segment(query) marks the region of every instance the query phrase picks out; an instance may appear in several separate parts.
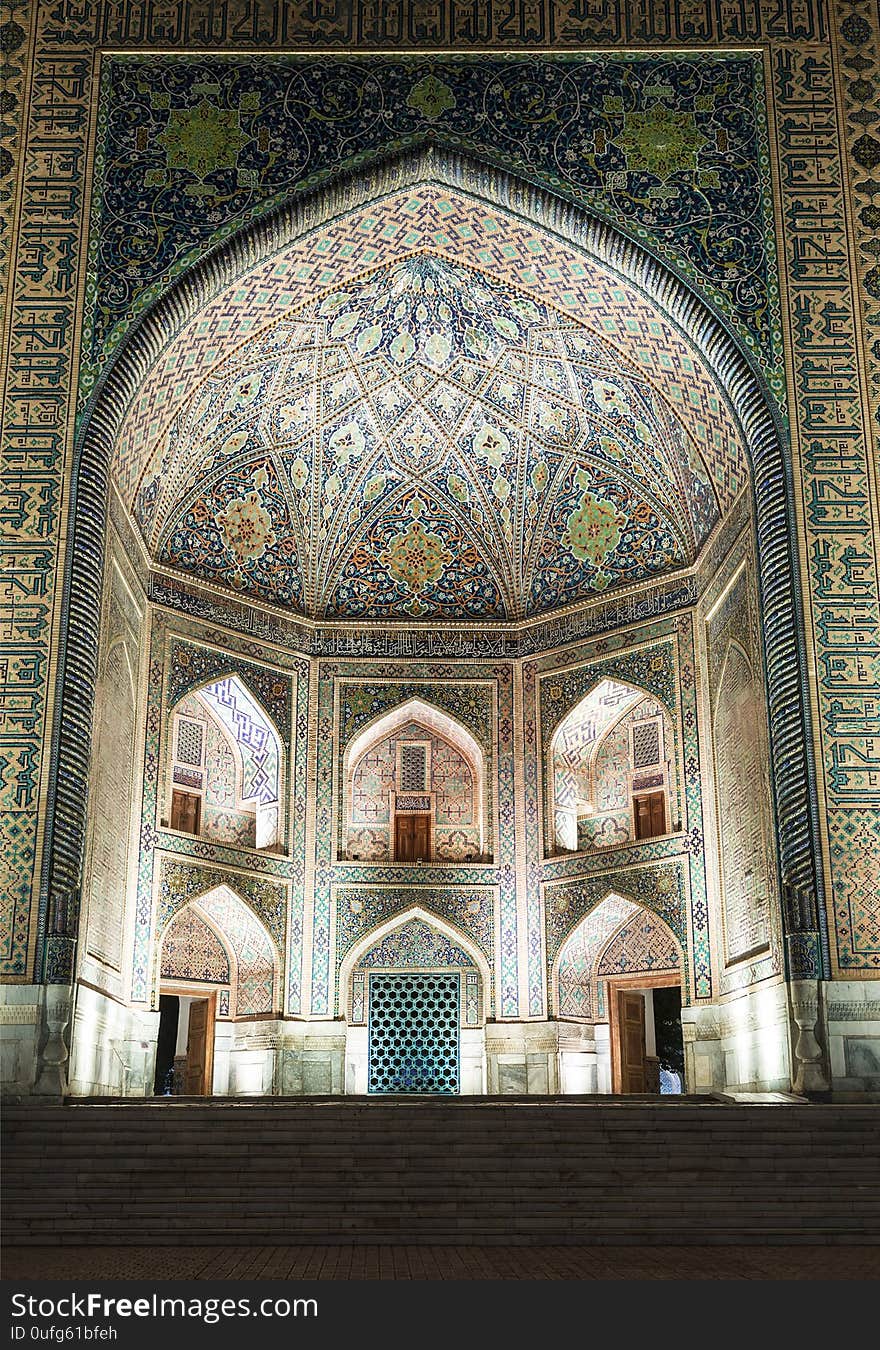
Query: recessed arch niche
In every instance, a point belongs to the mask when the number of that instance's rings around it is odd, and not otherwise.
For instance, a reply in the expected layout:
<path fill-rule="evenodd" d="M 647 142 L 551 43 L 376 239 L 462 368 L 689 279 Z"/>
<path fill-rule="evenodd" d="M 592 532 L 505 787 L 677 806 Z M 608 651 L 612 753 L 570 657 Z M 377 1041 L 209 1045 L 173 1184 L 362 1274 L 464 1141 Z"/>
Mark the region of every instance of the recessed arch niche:
<path fill-rule="evenodd" d="M 677 350 L 691 369 L 691 386 L 704 380 L 716 393 L 719 423 L 713 442 L 725 442 L 725 468 L 740 464 L 743 489 L 751 477 L 763 613 L 775 791 L 783 875 L 788 889 L 800 895 L 799 924 L 814 931 L 819 927 L 813 841 L 813 817 L 799 601 L 792 579 L 790 484 L 782 438 L 759 377 L 707 305 L 641 247 L 580 209 L 467 157 L 432 149 L 410 153 L 296 201 L 235 235 L 175 282 L 126 338 L 91 399 L 76 451 L 72 497 L 74 547 L 70 551 L 66 632 L 59 665 L 58 725 L 48 811 L 53 874 L 46 882 L 55 892 L 74 888 L 80 865 L 84 824 L 81 807 L 67 785 L 83 774 L 97 654 L 97 591 L 102 569 L 104 523 L 109 481 L 112 476 L 123 501 L 133 502 L 150 481 L 142 453 L 153 454 L 143 435 L 148 423 L 170 436 L 173 423 L 180 432 L 194 387 L 191 371 L 203 368 L 218 337 L 220 316 L 239 343 L 250 329 L 265 329 L 265 281 L 275 275 L 274 305 L 294 311 L 316 276 L 296 267 L 319 237 L 332 241 L 337 226 L 380 204 L 389 211 L 406 196 L 424 203 L 453 202 L 456 210 L 499 223 L 514 254 L 516 239 L 539 239 L 552 255 L 561 280 L 552 296 L 539 248 L 518 278 L 504 276 L 501 258 L 490 255 L 507 302 L 545 305 L 530 329 L 561 343 L 554 358 L 564 379 L 573 359 L 561 333 L 578 308 L 589 318 L 592 299 L 610 284 L 624 299 L 613 314 L 601 313 L 601 298 L 592 316 L 605 322 L 599 353 L 606 355 L 644 316 L 657 326 L 667 356 Z M 611 574 L 605 565 L 623 533 L 622 507 L 610 513 L 599 503 L 615 501 L 583 467 L 582 479 L 572 479 L 569 497 L 563 497 L 561 476 L 547 475 L 555 494 L 543 522 L 555 512 L 589 591 L 628 580 L 624 569 Z M 505 537 L 501 484 L 492 526 L 495 554 L 473 563 L 485 569 L 487 595 L 493 586 L 503 602 L 490 619 L 515 624 L 527 616 L 534 597 L 522 559 L 539 572 L 563 576 L 537 534 L 512 571 L 501 576 Z M 254 478 L 215 515 L 231 556 L 249 533 L 266 556 L 279 537 L 263 495 L 276 490 L 270 466 L 258 484 Z M 664 409 L 662 434 L 669 444 L 671 480 L 690 472 L 703 477 L 718 504 L 722 478 L 705 458 L 698 429 L 672 415 L 661 398 L 652 408 Z M 417 534 L 425 516 L 412 496 L 393 532 L 375 537 L 389 576 L 412 574 L 412 541 L 424 552 Z M 660 575 L 693 562 L 702 535 L 696 521 L 681 516 L 670 498 L 662 534 L 681 541 L 655 556 Z M 320 589 L 313 563 L 299 568 L 304 614 L 310 611 L 322 622 L 347 623 L 365 613 L 360 599 L 350 607 L 317 599 Z M 471 457 L 497 478 L 508 457 L 523 467 L 525 450 L 510 451 L 487 435 L 472 424 L 468 431 Z M 596 373 L 590 379 L 591 423 L 582 433 L 599 441 L 598 422 L 605 418 L 607 431 L 621 414 L 618 395 Z M 335 274 L 323 288 L 324 297 L 337 296 L 366 273 L 360 254 L 347 262 L 337 259 Z M 425 586 L 410 590 L 417 602 L 408 609 L 379 611 L 366 622 L 410 622 L 432 612 Z M 625 392 L 637 403 L 638 390 L 651 384 L 649 345 L 644 365 L 629 365 Z M 249 428 L 230 425 L 229 436 L 215 446 L 218 455 L 247 456 L 247 442 L 233 439 Z M 384 446 L 393 468 L 405 453 L 418 470 L 418 435 L 409 448 Z M 327 585 L 355 556 L 332 560 L 332 537 L 327 538 Z M 544 444 L 565 422 L 564 399 L 560 398 L 557 418 L 549 408 Z M 498 301 L 501 336 L 516 327 L 516 304 L 509 314 Z M 604 473 L 613 452 L 607 445 L 589 461 L 594 471 Z M 360 335 L 368 297 L 361 286 L 353 303 Z M 359 451 L 341 437 L 331 449 L 350 461 Z M 449 545 L 428 547 L 434 568 L 447 566 L 440 556 Z M 580 290 L 573 286 L 569 257 L 586 278 Z M 184 484 L 181 508 L 186 514 L 198 505 Z M 464 504 L 448 488 L 450 519 Z M 290 604 L 295 598 L 289 587 L 269 601 Z M 471 476 L 466 484 L 469 506 L 480 487 Z M 170 558 L 160 551 L 153 562 L 167 572 Z M 400 256 L 370 263 L 370 267 L 400 264 Z M 524 516 L 511 510 L 510 521 L 521 532 Z M 168 440 L 154 449 L 160 470 Z M 433 243 L 433 256 L 452 246 Z M 411 249 L 424 259 L 431 249 Z M 638 508 L 642 515 L 652 507 L 648 501 Z M 358 592 L 351 573 L 349 594 Z M 161 527 L 154 540 L 167 539 Z M 268 524 L 258 513 L 269 511 Z"/>

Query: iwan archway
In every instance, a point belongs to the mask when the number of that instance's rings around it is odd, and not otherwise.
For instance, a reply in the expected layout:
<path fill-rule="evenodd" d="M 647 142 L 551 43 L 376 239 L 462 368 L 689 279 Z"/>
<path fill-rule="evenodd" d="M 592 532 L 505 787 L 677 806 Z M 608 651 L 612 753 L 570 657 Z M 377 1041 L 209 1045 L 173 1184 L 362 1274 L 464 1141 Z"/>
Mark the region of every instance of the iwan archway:
<path fill-rule="evenodd" d="M 806 713 L 785 454 L 761 381 L 710 309 L 644 250 L 579 209 L 486 166 L 435 149 L 409 154 L 307 197 L 239 233 L 177 281 L 129 336 L 93 400 L 79 448 L 70 602 L 52 816 L 54 891 L 77 884 L 87 822 L 65 785 L 85 754 L 79 729 L 90 715 L 100 648 L 97 589 L 108 529 L 116 572 L 137 593 L 143 678 L 130 712 L 139 770 L 148 785 L 167 749 L 154 738 L 169 716 L 167 662 L 201 662 L 206 649 L 260 670 L 267 701 L 295 669 L 297 700 L 283 766 L 277 857 L 260 861 L 223 841 L 190 853 L 135 791 L 121 823 L 119 921 L 124 931 L 159 902 L 170 858 L 260 877 L 284 944 L 283 1005 L 274 1021 L 276 1091 L 302 1079 L 303 1026 L 320 1027 L 331 1091 L 344 1080 L 345 1032 L 332 1029 L 332 1009 L 344 1001 L 332 957 L 354 934 L 427 896 L 426 912 L 454 914 L 491 972 L 498 1031 L 486 1036 L 486 1082 L 501 1091 L 560 1089 L 563 1048 L 550 1004 L 553 894 L 624 867 L 676 876 L 684 927 L 696 937 L 688 954 L 701 1007 L 772 979 L 783 1062 L 796 1073 L 780 1011 L 785 960 L 779 917 L 749 951 L 728 935 L 720 883 L 723 805 L 701 789 L 736 745 L 711 733 L 736 721 L 721 709 L 730 681 L 715 681 L 714 650 L 744 626 L 757 693 L 748 716 L 764 725 L 774 904 L 784 892 L 791 950 L 821 952 Z M 474 741 L 467 763 L 479 846 L 406 858 L 342 856 L 341 785 L 392 684 L 397 705 L 433 707 Z M 601 677 L 651 693 L 664 680 L 678 743 L 666 780 L 663 829 L 602 841 L 568 822 L 561 861 L 548 843 L 546 736 Z M 128 938 L 113 997 L 140 1017 L 151 1010 L 131 994 L 148 952 Z M 90 951 L 87 917 L 80 952 L 99 991 L 101 955 Z M 379 762 L 364 801 L 388 794 Z M 602 633 L 618 656 L 597 675 Z M 547 1026 L 540 1071 L 529 1038 Z M 111 902 L 96 892 L 85 898 L 92 918 Z M 104 634 L 112 629 L 109 580 L 104 589 Z M 641 596 L 656 623 L 636 623 Z M 749 894 L 723 883 L 747 913 Z M 140 923 L 154 951 L 156 924 Z"/>

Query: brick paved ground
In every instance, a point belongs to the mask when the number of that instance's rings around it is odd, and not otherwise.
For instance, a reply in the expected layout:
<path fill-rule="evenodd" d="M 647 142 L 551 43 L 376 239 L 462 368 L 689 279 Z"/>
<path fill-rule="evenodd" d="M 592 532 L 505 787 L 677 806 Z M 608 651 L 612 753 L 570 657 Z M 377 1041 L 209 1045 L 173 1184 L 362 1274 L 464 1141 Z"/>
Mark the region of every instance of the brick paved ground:
<path fill-rule="evenodd" d="M 742 1247 L 627 1246 L 607 1247 L 539 1246 L 361 1246 L 155 1247 L 33 1247 L 5 1249 L 2 1273 L 5 1280 L 54 1279 L 254 1279 L 383 1280 L 504 1279 L 525 1280 L 656 1279 L 880 1279 L 880 1246 L 784 1246 Z"/>

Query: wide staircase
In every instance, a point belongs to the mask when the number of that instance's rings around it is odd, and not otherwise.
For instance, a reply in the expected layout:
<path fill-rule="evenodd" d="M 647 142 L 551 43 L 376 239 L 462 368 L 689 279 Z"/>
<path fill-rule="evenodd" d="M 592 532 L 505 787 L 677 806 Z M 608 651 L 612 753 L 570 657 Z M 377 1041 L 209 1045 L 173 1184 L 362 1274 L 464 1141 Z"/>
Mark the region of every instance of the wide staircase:
<path fill-rule="evenodd" d="M 4 1225 L 10 1240 L 21 1243 L 680 1243 L 880 1242 L 880 1107 L 867 1105 L 746 1105 L 708 1098 L 335 1098 L 78 1102 L 61 1105 L 15 1104 L 4 1109 Z"/>

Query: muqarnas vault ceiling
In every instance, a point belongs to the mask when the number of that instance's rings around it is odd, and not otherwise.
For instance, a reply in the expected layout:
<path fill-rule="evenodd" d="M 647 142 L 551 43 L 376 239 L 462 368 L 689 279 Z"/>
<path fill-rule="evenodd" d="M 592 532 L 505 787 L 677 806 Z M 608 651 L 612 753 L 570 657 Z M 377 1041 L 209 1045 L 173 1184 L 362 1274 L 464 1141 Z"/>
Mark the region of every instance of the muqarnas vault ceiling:
<path fill-rule="evenodd" d="M 327 278 L 328 239 L 317 235 L 266 271 L 246 318 L 232 302 L 223 342 L 213 339 L 211 365 L 187 382 L 158 436 L 124 430 L 116 471 L 154 561 L 314 618 L 518 620 L 584 600 L 597 592 L 690 565 L 748 478 L 746 459 L 706 375 L 694 380 L 694 364 L 663 347 L 664 331 L 655 321 L 651 354 L 645 355 L 646 323 L 632 296 L 593 260 L 572 254 L 569 271 L 602 300 L 590 323 L 570 286 L 557 297 L 533 267 L 536 236 L 511 220 L 487 220 L 486 206 L 425 185 L 418 193 L 376 203 L 372 229 L 387 245 L 370 251 L 370 266 L 330 272 L 336 284 L 292 289 L 289 278 L 305 272 Z M 481 223 L 493 249 L 480 248 L 480 231 L 459 229 L 459 248 L 448 248 L 450 213 Z M 566 281 L 558 240 L 541 241 L 557 283 Z M 354 212 L 345 232 L 356 242 L 365 222 Z M 508 257 L 507 272 L 492 265 L 499 250 Z"/>

